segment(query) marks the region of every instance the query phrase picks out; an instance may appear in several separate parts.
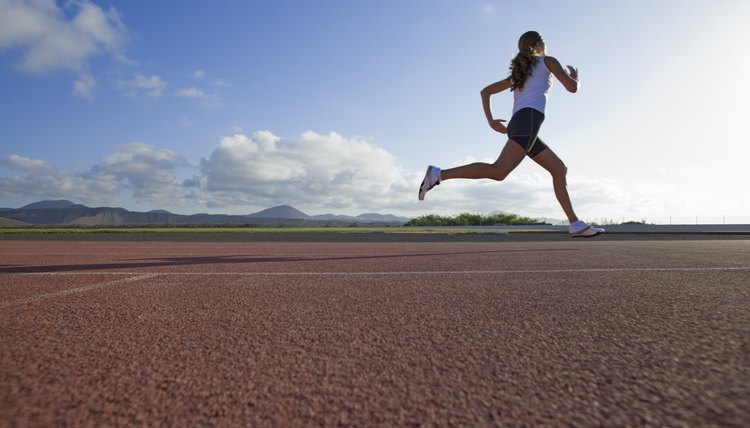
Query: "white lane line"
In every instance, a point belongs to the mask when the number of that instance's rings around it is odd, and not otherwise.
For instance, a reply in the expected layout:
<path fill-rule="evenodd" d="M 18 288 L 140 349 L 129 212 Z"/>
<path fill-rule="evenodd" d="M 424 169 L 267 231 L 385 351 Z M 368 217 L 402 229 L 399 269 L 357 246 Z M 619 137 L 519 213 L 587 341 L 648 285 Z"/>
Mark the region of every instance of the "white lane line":
<path fill-rule="evenodd" d="M 158 275 L 157 273 L 152 273 L 148 274 L 144 274 L 96 284 L 70 289 L 50 293 L 42 294 L 24 298 L 12 300 L 4 302 L 0 302 L 0 309 L 3 309 L 24 304 L 71 294 L 82 293 L 121 284 L 129 283 L 152 278 Z"/>
<path fill-rule="evenodd" d="M 411 276 L 428 275 L 499 275 L 504 274 L 587 273 L 644 272 L 705 272 L 728 271 L 750 271 L 750 267 L 705 267 L 701 268 L 681 267 L 673 268 L 617 268 L 599 269 L 595 268 L 585 269 L 545 269 L 523 270 L 474 270 L 452 271 L 420 271 L 340 272 L 49 272 L 2 274 L 0 277 L 19 276 L 72 276 L 93 275 L 128 276 L 120 279 L 92 285 L 3 302 L 0 302 L 0 309 L 2 309 L 42 300 L 71 294 L 87 292 L 120 284 L 129 283 L 161 276 L 243 276 L 248 277 L 257 276 L 277 277 L 306 276 L 390 276 L 407 275 Z"/>
<path fill-rule="evenodd" d="M 155 276 L 382 276 L 405 275 L 473 275 L 524 274 L 555 273 L 604 273 L 627 272 L 703 272 L 726 271 L 750 271 L 750 266 L 743 267 L 676 267 L 654 268 L 593 268 L 571 269 L 541 269 L 519 270 L 468 270 L 446 271 L 334 271 L 272 272 L 168 272 L 124 272 L 120 271 L 110 272 L 37 272 L 1 274 L 0 278 L 7 275 L 34 276 L 121 275 L 130 276 L 134 275 Z"/>

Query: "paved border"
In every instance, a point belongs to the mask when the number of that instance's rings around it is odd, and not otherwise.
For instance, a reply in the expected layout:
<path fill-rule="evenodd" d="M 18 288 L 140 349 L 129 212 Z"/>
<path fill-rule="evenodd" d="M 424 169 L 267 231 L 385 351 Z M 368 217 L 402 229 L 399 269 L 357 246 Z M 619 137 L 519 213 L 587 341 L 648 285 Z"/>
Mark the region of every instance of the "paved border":
<path fill-rule="evenodd" d="M 174 242 L 361 242 L 383 242 L 387 243 L 410 242 L 419 243 L 426 242 L 564 242 L 594 240 L 601 241 L 678 241 L 701 240 L 750 240 L 750 233 L 738 232 L 697 232 L 693 233 L 675 232 L 656 232 L 650 233 L 628 232 L 614 232 L 591 238 L 570 238 L 567 233 L 546 231 L 534 232 L 506 232 L 498 230 L 479 230 L 473 233 L 459 232 L 452 233 L 448 231 L 431 233 L 387 232 L 358 233 L 334 232 L 218 232 L 214 233 L 194 232 L 118 233 L 99 233 L 23 234 L 0 234 L 0 241 L 111 241 L 116 242 L 139 241 Z"/>

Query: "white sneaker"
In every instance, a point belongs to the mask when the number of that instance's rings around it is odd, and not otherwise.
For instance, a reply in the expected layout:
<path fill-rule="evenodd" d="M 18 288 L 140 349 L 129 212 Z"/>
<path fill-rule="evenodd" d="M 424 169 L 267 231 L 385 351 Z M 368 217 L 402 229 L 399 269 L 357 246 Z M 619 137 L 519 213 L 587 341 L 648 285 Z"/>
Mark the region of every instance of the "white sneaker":
<path fill-rule="evenodd" d="M 595 227 L 588 225 L 584 222 L 579 220 L 569 225 L 569 232 L 571 237 L 592 237 L 596 236 L 605 232 L 605 229 Z"/>
<path fill-rule="evenodd" d="M 440 168 L 432 166 L 428 166 L 425 176 L 420 186 L 418 197 L 420 201 L 424 199 L 426 193 L 435 186 L 440 184 Z"/>

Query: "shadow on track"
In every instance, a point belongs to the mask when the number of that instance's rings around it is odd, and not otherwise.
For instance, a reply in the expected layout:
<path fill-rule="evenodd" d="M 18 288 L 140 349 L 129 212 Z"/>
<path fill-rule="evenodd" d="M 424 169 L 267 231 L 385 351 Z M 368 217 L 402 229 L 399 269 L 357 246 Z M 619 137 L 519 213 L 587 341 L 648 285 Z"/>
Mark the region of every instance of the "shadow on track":
<path fill-rule="evenodd" d="M 579 251 L 575 249 L 563 249 L 557 248 L 555 249 L 463 251 L 457 252 L 444 252 L 378 255 L 339 256 L 331 257 L 262 257 L 247 255 L 237 255 L 158 258 L 144 259 L 137 259 L 120 263 L 115 262 L 34 266 L 0 266 L 0 274 L 73 272 L 81 271 L 154 268 L 184 266 L 213 265 L 242 264 L 271 263 L 302 262 L 333 261 L 377 259 L 443 256 L 450 256 L 480 254 L 501 254 Z"/>

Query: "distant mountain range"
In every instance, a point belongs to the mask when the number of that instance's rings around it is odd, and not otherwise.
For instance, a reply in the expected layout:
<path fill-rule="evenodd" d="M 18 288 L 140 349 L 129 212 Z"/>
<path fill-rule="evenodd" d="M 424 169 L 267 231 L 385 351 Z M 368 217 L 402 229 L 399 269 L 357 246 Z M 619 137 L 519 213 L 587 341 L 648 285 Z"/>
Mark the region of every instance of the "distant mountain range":
<path fill-rule="evenodd" d="M 123 208 L 101 207 L 92 208 L 66 200 L 36 202 L 17 209 L 7 208 L 0 208 L 0 226 L 45 225 L 80 225 L 84 226 L 145 225 L 230 224 L 303 223 L 314 222 L 325 223 L 384 223 L 398 225 L 406 223 L 410 219 L 391 215 L 368 213 L 357 216 L 352 216 L 328 214 L 311 216 L 291 206 L 283 205 L 246 215 L 206 214 L 181 215 L 162 210 L 154 210 L 147 212 L 134 212 Z"/>

